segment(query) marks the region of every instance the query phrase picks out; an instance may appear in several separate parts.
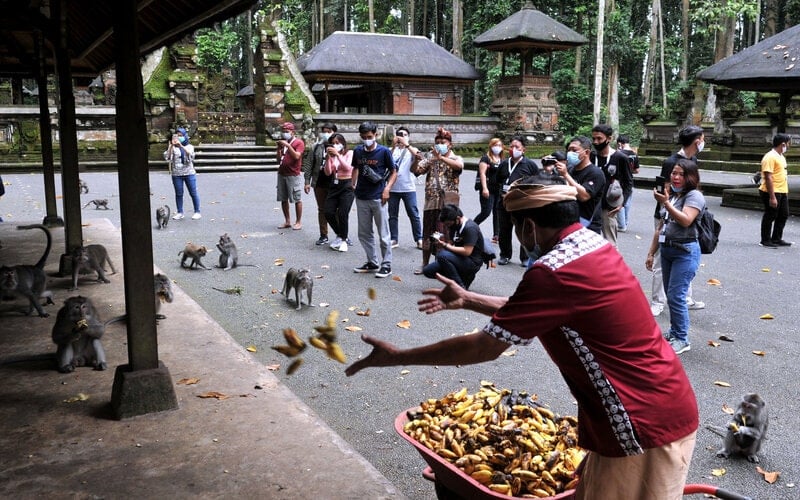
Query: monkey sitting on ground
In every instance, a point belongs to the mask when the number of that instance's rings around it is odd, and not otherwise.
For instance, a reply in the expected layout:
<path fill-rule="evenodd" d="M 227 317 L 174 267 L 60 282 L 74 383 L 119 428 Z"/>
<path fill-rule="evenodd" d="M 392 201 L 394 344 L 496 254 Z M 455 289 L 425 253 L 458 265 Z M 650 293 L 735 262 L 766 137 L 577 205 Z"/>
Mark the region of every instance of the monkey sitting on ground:
<path fill-rule="evenodd" d="M 0 294 L 3 300 L 12 300 L 18 296 L 26 297 L 30 303 L 26 314 L 30 315 L 34 308 L 40 317 L 46 317 L 50 315 L 44 311 L 39 301 L 43 297 L 47 304 L 53 304 L 52 293 L 46 289 L 47 278 L 44 270 L 44 266 L 49 254 L 52 244 L 52 237 L 46 226 L 36 224 L 16 227 L 23 230 L 38 228 L 44 231 L 47 239 L 45 251 L 39 260 L 35 265 L 28 265 L 4 266 L 0 269 Z"/>
<path fill-rule="evenodd" d="M 82 273 L 97 272 L 97 282 L 110 283 L 110 281 L 106 278 L 104 266 L 107 261 L 111 269 L 113 274 L 117 274 L 114 266 L 109 257 L 106 249 L 103 245 L 97 244 L 77 247 L 72 251 L 72 276 L 73 286 L 69 289 L 70 291 L 77 290 L 78 286 L 78 276 Z"/>
<path fill-rule="evenodd" d="M 199 266 L 207 270 L 210 269 L 202 264 L 201 257 L 205 256 L 208 251 L 206 247 L 193 244 L 188 242 L 184 249 L 177 254 L 179 255 L 183 254 L 180 264 L 182 268 L 187 267 L 184 262 L 191 257 L 191 261 L 188 267 L 190 269 Z"/>
<path fill-rule="evenodd" d="M 157 208 L 156 213 L 157 227 L 160 229 L 165 229 L 169 221 L 171 213 L 171 209 L 166 205 Z"/>
<path fill-rule="evenodd" d="M 260 266 L 253 264 L 238 264 L 238 251 L 236 245 L 226 232 L 225 234 L 221 235 L 218 243 L 216 246 L 220 253 L 218 269 L 219 267 L 226 271 L 236 267 L 254 267 L 258 268 Z"/>
<path fill-rule="evenodd" d="M 313 307 L 312 300 L 313 280 L 308 269 L 300 269 L 290 268 L 286 274 L 282 293 L 289 301 L 289 294 L 292 288 L 295 290 L 296 310 L 301 310 L 301 291 L 305 288 L 307 296 L 307 302 L 310 307 Z"/>
<path fill-rule="evenodd" d="M 107 370 L 107 363 L 104 351 L 100 340 L 104 332 L 105 326 L 100 320 L 95 308 L 88 298 L 80 296 L 67 298 L 63 306 L 59 311 L 52 332 L 52 340 L 57 346 L 56 357 L 57 367 L 60 372 L 67 373 L 74 371 L 75 367 L 90 365 L 97 370 Z"/>
<path fill-rule="evenodd" d="M 171 303 L 174 297 L 169 278 L 160 273 L 154 275 L 155 301 L 155 305 L 156 319 L 166 319 L 166 316 L 160 314 L 160 309 L 163 302 Z"/>
<path fill-rule="evenodd" d="M 110 210 L 110 207 L 108 207 L 108 203 L 109 203 L 108 199 L 93 199 L 95 200 L 90 200 L 88 203 L 83 206 L 83 208 L 87 208 L 89 205 L 94 204 L 96 210 L 102 207 L 105 210 Z"/>
<path fill-rule="evenodd" d="M 79 178 L 78 182 L 79 186 L 79 192 L 82 194 L 88 194 L 89 192 L 88 184 L 83 180 Z"/>
<path fill-rule="evenodd" d="M 718 457 L 727 458 L 732 454 L 739 454 L 745 456 L 749 462 L 758 463 L 759 459 L 757 454 L 765 438 L 768 425 L 768 415 L 764 400 L 757 393 L 749 393 L 744 396 L 733 416 L 733 420 L 728 425 L 727 433 L 724 438 L 723 447 L 717 453 Z"/>

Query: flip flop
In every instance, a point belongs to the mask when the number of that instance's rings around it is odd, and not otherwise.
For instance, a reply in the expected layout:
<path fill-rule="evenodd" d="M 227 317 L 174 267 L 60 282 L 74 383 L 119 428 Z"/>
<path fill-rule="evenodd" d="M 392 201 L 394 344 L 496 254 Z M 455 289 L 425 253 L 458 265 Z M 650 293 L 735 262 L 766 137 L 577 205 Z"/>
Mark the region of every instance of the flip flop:
<path fill-rule="evenodd" d="M 297 223 L 292 226 L 293 231 L 294 230 L 300 230 L 302 229 L 302 225 Z"/>
<path fill-rule="evenodd" d="M 413 274 L 416 275 L 421 275 L 423 274 L 423 270 L 421 269 L 414 269 Z"/>
<path fill-rule="evenodd" d="M 284 224 L 276 226 L 278 227 L 276 228 L 280 229 L 286 229 L 291 227 L 291 225 L 289 224 Z"/>

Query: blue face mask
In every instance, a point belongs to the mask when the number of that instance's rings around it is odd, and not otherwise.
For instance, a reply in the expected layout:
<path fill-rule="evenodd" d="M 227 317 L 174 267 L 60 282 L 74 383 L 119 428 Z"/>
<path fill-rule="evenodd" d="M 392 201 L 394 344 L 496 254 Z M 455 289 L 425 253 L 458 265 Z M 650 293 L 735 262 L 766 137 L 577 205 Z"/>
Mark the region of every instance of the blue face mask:
<path fill-rule="evenodd" d="M 182 135 L 179 139 L 179 141 L 182 145 L 186 145 L 188 143 L 188 139 L 187 137 Z"/>
<path fill-rule="evenodd" d="M 446 144 L 435 144 L 435 148 L 437 152 L 441 155 L 443 155 L 447 154 L 448 150 L 448 145 Z"/>
<path fill-rule="evenodd" d="M 567 166 L 571 168 L 572 167 L 574 167 L 578 165 L 580 161 L 579 157 L 579 153 L 574 151 L 569 151 L 571 152 L 567 152 L 566 156 Z"/>
<path fill-rule="evenodd" d="M 671 184 L 670 187 L 671 192 L 676 193 L 681 193 L 683 190 L 683 188 L 674 186 L 674 184 Z"/>

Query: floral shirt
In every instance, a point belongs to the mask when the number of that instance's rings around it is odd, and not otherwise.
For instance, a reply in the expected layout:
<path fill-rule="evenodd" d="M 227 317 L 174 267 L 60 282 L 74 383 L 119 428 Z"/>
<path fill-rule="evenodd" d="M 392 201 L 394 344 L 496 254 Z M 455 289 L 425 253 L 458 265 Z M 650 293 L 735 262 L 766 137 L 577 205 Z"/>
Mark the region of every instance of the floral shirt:
<path fill-rule="evenodd" d="M 415 170 L 418 175 L 427 174 L 425 186 L 425 198 L 423 210 L 437 210 L 442 208 L 444 204 L 444 200 L 443 191 L 459 193 L 459 177 L 463 169 L 463 159 L 450 151 L 446 157 L 457 161 L 462 165 L 462 169 L 456 170 L 448 164 L 442 161 L 427 157 L 419 162 Z"/>

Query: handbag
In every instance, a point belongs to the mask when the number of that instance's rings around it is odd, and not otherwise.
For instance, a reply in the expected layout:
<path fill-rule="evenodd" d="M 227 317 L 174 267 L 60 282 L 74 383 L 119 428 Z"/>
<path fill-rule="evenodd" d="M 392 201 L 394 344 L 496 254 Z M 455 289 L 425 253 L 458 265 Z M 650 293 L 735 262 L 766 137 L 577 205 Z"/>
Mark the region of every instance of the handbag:
<path fill-rule="evenodd" d="M 460 200 L 460 193 L 457 191 L 446 191 L 441 185 L 439 181 L 439 166 L 437 162 L 435 174 L 436 185 L 440 194 L 440 198 L 442 201 L 442 207 L 447 204 L 451 204 L 459 206 Z"/>
<path fill-rule="evenodd" d="M 384 168 L 384 175 L 380 175 L 377 171 L 368 165 L 363 165 L 359 167 L 360 171 L 359 174 L 367 179 L 371 182 L 376 184 L 380 184 L 387 181 L 391 173 L 391 168 Z"/>

